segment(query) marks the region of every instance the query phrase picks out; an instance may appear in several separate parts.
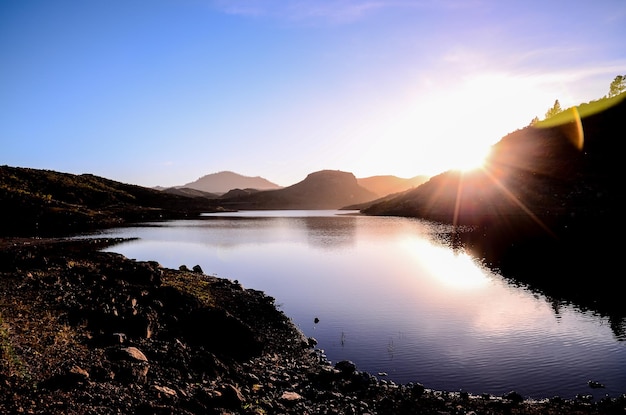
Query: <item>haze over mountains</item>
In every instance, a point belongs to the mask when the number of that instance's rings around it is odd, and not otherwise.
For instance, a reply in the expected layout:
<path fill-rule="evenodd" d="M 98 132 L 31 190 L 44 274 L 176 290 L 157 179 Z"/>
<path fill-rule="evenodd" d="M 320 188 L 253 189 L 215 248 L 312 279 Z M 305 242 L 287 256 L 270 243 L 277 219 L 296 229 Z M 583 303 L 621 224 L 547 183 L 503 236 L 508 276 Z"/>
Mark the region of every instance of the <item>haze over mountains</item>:
<path fill-rule="evenodd" d="M 234 189 L 276 190 L 282 187 L 264 178 L 258 176 L 252 177 L 241 175 L 231 171 L 223 171 L 216 173 L 208 174 L 192 182 L 186 184 L 181 187 L 194 189 L 209 193 L 222 194 Z"/>
<path fill-rule="evenodd" d="M 159 187 L 158 189 L 163 190 L 169 193 L 197 197 L 217 198 L 241 197 L 257 191 L 276 190 L 284 188 L 260 176 L 251 177 L 242 175 L 231 171 L 223 171 L 206 175 L 194 181 L 181 186 L 172 187 L 167 189 Z M 422 175 L 406 179 L 391 175 L 383 175 L 364 178 L 357 178 L 357 184 L 375 194 L 377 198 L 405 191 L 418 186 L 428 180 L 428 176 Z"/>
<path fill-rule="evenodd" d="M 351 204 L 373 201 L 377 198 L 376 194 L 359 185 L 355 176 L 351 173 L 339 171 L 324 170 L 310 174 L 302 181 L 291 186 L 281 189 L 238 194 L 228 198 L 222 198 L 219 203 L 222 207 L 232 209 L 338 209 Z"/>
<path fill-rule="evenodd" d="M 359 185 L 374 193 L 379 197 L 384 197 L 388 195 L 405 191 L 418 186 L 429 180 L 429 176 L 423 175 L 416 176 L 412 178 L 406 179 L 391 175 L 382 175 L 380 176 L 375 176 L 364 178 L 358 178 L 357 181 Z"/>

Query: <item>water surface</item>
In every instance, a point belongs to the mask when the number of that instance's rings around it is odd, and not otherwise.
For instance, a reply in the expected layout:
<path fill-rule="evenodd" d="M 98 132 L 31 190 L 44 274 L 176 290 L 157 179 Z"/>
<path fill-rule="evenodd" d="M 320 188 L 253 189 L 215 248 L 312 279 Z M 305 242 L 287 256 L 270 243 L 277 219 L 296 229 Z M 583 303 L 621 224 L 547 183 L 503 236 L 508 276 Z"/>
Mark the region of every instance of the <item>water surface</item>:
<path fill-rule="evenodd" d="M 559 396 L 572 399 L 577 393 L 618 396 L 626 391 L 626 343 L 616 338 L 605 318 L 561 304 L 556 304 L 543 296 L 510 284 L 500 275 L 486 268 L 460 250 L 450 248 L 440 236 L 447 230 L 444 226 L 414 219 L 350 215 L 340 211 L 256 211 L 205 215 L 202 219 L 161 222 L 107 231 L 108 236 L 140 238 L 107 249 L 140 260 L 155 260 L 170 268 L 200 265 L 205 273 L 239 281 L 244 287 L 261 290 L 275 298 L 280 307 L 307 335 L 318 339 L 318 345 L 332 362 L 348 359 L 356 363 L 359 369 L 396 382 L 421 382 L 428 388 L 500 395 L 513 390 L 532 398 Z M 589 378 L 604 383 L 608 388 L 593 390 L 586 385 Z"/>

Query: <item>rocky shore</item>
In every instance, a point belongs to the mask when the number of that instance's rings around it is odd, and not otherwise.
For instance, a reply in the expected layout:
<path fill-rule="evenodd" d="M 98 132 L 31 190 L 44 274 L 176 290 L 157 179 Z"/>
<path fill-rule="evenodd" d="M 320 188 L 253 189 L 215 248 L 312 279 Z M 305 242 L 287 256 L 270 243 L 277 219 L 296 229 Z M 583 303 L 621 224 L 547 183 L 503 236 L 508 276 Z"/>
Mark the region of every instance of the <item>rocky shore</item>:
<path fill-rule="evenodd" d="M 99 250 L 115 241 L 104 239 L 83 240 L 64 239 L 2 238 L 0 244 L 0 414 L 11 414 L 373 414 L 626 414 L 626 397 L 595 400 L 585 395 L 569 401 L 558 397 L 541 401 L 529 401 L 513 391 L 503 396 L 480 395 L 430 390 L 427 385 L 413 384 L 399 385 L 361 371 L 349 360 L 331 364 L 315 346 L 315 340 L 304 336 L 276 306 L 273 298 L 262 292 L 244 288 L 238 282 L 205 275 L 199 267 L 166 269 L 155 262 L 140 262 Z"/>

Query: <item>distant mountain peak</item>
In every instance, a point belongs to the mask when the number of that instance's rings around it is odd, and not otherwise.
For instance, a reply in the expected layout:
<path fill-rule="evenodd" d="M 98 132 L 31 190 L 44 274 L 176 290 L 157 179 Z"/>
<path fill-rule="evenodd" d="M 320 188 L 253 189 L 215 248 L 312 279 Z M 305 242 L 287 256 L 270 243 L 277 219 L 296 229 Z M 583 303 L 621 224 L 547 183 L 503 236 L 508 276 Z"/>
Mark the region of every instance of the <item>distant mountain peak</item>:
<path fill-rule="evenodd" d="M 259 176 L 252 177 L 243 175 L 230 171 L 220 171 L 220 172 L 209 174 L 201 177 L 195 181 L 185 184 L 183 187 L 199 190 L 210 193 L 223 194 L 233 189 L 243 189 L 272 190 L 279 189 L 282 187 Z"/>

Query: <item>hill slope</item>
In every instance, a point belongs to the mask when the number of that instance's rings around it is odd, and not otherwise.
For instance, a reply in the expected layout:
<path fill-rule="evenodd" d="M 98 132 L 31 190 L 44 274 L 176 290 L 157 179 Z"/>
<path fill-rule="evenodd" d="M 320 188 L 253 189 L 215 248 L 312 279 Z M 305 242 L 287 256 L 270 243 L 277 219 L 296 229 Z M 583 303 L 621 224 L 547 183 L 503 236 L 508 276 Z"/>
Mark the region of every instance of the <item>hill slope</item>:
<path fill-rule="evenodd" d="M 76 175 L 51 171 L 16 167 L 0 166 L 0 216 L 4 219 L 0 223 L 0 236 L 64 234 L 117 225 L 130 221 L 193 216 L 210 209 L 207 199 L 203 197 L 196 198 L 170 194 L 153 189 L 118 182 L 88 174 Z"/>
<path fill-rule="evenodd" d="M 582 119 L 562 113 L 561 124 L 530 126 L 507 135 L 493 147 L 484 169 L 462 174 L 453 170 L 434 177 L 422 185 L 387 201 L 364 209 L 367 214 L 411 216 L 464 225 L 482 225 L 489 222 L 499 222 L 505 217 L 528 217 L 530 214 L 551 224 L 558 222 L 566 216 L 575 216 L 577 221 L 616 213 L 617 203 L 620 154 L 619 150 L 625 127 L 623 121 L 626 117 L 626 95 L 613 100 L 615 105 L 598 113 L 593 113 Z"/>

